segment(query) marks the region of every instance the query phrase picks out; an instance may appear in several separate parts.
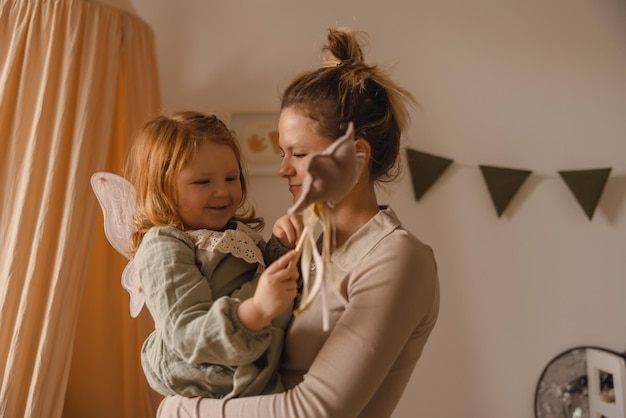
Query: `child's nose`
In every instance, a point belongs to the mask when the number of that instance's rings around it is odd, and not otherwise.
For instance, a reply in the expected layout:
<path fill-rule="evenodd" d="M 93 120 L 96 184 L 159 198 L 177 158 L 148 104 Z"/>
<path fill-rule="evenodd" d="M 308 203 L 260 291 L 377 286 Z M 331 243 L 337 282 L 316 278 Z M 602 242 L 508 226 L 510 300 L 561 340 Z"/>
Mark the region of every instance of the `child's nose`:
<path fill-rule="evenodd" d="M 225 184 L 217 184 L 214 190 L 213 189 L 213 194 L 216 196 L 222 196 L 228 194 L 228 190 Z"/>

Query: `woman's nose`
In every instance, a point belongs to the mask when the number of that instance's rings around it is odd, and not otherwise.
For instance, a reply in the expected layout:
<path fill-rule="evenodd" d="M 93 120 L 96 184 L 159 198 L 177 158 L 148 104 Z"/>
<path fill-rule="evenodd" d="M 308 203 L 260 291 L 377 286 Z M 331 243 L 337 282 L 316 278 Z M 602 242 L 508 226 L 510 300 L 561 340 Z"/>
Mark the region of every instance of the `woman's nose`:
<path fill-rule="evenodd" d="M 288 177 L 293 174 L 293 168 L 288 162 L 288 160 L 285 156 L 281 161 L 278 172 L 278 175 L 282 177 Z"/>

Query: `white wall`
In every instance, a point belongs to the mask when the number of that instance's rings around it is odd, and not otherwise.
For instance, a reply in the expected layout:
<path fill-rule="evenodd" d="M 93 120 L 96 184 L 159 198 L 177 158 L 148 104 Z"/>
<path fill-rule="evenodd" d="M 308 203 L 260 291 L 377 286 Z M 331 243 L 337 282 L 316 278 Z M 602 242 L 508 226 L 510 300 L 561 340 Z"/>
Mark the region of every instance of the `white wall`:
<path fill-rule="evenodd" d="M 626 350 L 626 213 L 624 205 L 626 181 L 626 2 L 622 0 L 493 0 L 283 1 L 198 1 L 133 0 L 136 10 L 155 29 L 164 106 L 168 111 L 186 108 L 220 112 L 277 110 L 280 90 L 295 73 L 317 64 L 326 29 L 343 24 L 368 31 L 372 40 L 368 60 L 393 65 L 394 78 L 416 95 L 422 107 L 414 111 L 407 147 L 454 159 L 455 163 L 418 203 L 414 200 L 408 175 L 382 200 L 392 204 L 409 229 L 435 248 L 440 271 L 442 302 L 439 322 L 394 417 L 424 417 L 531 418 L 536 381 L 547 362 L 561 351 L 579 345 L 597 345 L 619 351 Z M 558 175 L 556 170 L 614 167 L 592 222 L 588 219 Z M 535 171 L 501 218 L 497 217 L 478 168 L 480 163 Z M 284 180 L 258 176 L 252 180 L 253 199 L 270 224 L 291 203 Z"/>

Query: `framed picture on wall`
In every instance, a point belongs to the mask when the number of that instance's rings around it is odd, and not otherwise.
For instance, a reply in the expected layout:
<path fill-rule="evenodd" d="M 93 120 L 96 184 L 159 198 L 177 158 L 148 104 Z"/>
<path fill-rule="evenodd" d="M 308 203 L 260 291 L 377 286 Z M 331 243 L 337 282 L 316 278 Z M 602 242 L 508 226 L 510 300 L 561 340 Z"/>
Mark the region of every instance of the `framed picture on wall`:
<path fill-rule="evenodd" d="M 231 128 L 236 134 L 241 148 L 242 156 L 248 169 L 249 175 L 277 175 L 281 160 L 281 153 L 278 143 L 278 128 L 279 112 L 269 112 L 267 113 L 235 113 L 231 114 Z"/>

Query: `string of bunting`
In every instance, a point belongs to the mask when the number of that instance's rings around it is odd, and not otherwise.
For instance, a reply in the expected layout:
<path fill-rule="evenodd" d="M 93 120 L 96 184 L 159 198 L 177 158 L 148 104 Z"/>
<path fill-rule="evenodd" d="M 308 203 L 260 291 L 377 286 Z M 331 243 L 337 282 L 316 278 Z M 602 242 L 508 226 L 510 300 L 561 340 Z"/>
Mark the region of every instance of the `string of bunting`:
<path fill-rule="evenodd" d="M 591 220 L 602 194 L 612 168 L 608 167 L 583 170 L 563 170 L 557 171 L 587 216 Z M 522 185 L 532 173 L 532 171 L 512 168 L 483 165 L 479 165 L 482 174 L 499 218 L 502 215 Z M 410 170 L 415 198 L 418 202 L 426 192 L 438 179 L 455 160 L 407 148 L 407 158 Z"/>

